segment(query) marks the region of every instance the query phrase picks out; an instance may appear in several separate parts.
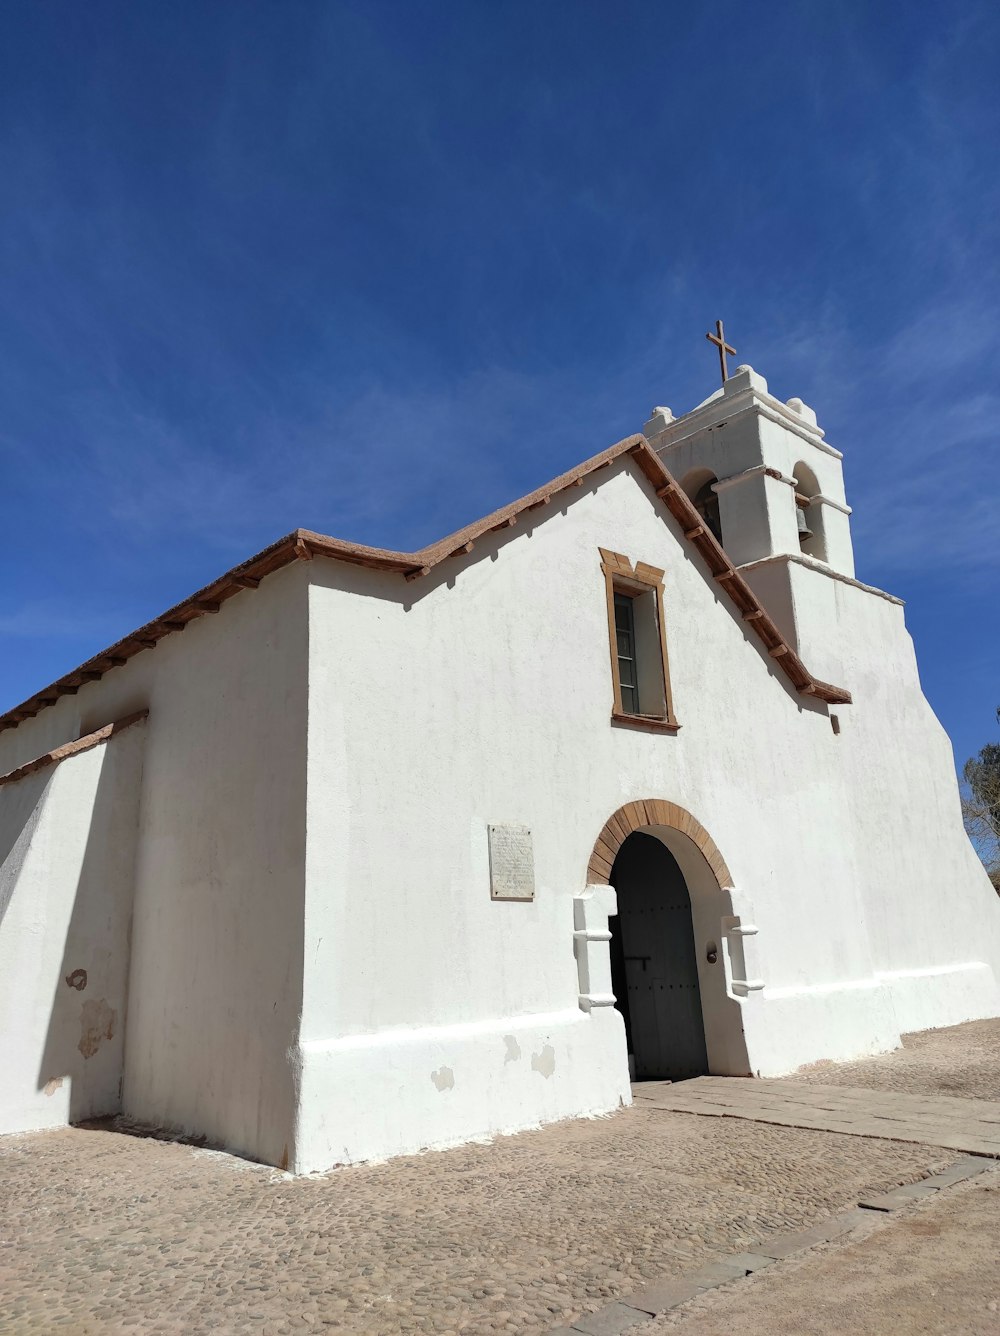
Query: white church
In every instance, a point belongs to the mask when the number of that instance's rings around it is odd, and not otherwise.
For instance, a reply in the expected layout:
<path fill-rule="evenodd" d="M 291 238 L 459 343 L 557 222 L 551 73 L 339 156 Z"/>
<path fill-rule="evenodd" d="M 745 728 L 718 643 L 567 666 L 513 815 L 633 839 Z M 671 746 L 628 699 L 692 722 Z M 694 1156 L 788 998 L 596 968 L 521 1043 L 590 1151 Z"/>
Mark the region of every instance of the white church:
<path fill-rule="evenodd" d="M 299 529 L 0 717 L 0 1132 L 45 1128 L 116 1113 L 299 1172 L 452 1144 L 629 1104 L 631 1081 L 711 1073 L 761 1078 L 895 1048 L 903 1032 L 1000 1014 L 1000 904 L 963 831 L 951 746 L 923 695 L 900 600 L 856 579 L 841 457 L 800 399 L 777 400 L 747 365 L 683 418 L 659 407 L 643 429 L 516 502 L 417 553 L 372 549 Z"/>

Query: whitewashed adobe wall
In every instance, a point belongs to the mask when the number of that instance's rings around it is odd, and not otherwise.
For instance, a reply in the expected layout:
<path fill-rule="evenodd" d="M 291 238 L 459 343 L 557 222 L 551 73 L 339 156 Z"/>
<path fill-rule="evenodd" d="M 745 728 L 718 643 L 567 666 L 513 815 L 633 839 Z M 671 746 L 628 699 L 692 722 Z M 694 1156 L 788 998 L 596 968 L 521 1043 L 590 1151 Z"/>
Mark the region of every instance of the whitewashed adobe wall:
<path fill-rule="evenodd" d="M 127 986 L 123 1104 L 127 1113 L 299 1171 L 442 1145 L 566 1116 L 610 1110 L 629 1097 L 622 1022 L 613 1008 L 581 1006 L 580 930 L 598 979 L 603 893 L 581 905 L 592 846 L 609 815 L 630 799 L 663 798 L 690 811 L 713 837 L 731 870 L 734 890 L 713 885 L 686 837 L 660 830 L 689 877 L 712 1070 L 775 1075 L 816 1059 L 849 1057 L 895 1045 L 901 1029 L 997 1013 L 1000 908 L 962 832 L 947 742 L 923 699 L 897 605 L 824 577 L 846 648 L 822 648 L 821 619 L 800 623 L 816 641 L 815 669 L 856 693 L 835 735 L 826 708 L 798 695 L 748 631 L 642 477 L 619 462 L 419 581 L 322 560 L 286 569 L 0 738 L 0 773 L 119 717 L 147 707 L 134 855 L 132 948 Z M 607 613 L 599 546 L 663 568 L 677 738 L 612 725 Z M 56 917 L 65 913 L 80 841 L 100 832 L 98 762 L 81 757 L 45 785 L 0 787 L 0 829 L 13 904 L 37 869 L 58 865 Z M 37 955 L 52 986 L 35 993 L 18 1091 L 0 1107 L 4 1119 L 72 1116 L 38 1081 L 63 960 Z M 533 830 L 536 895 L 531 903 L 490 901 L 487 841 L 489 823 L 525 824 Z M 731 913 L 760 929 L 748 946 L 764 989 L 736 998 L 704 953 Z M 16 936 L 38 939 L 32 910 Z M 121 872 L 112 877 L 117 906 L 126 899 Z"/>
<path fill-rule="evenodd" d="M 744 572 L 763 600 L 768 601 L 768 578 L 791 593 L 794 616 L 787 628 L 790 640 L 820 677 L 851 684 L 855 704 L 837 712 L 842 732 L 839 751 L 857 852 L 853 877 L 861 896 L 876 974 L 891 994 L 893 1010 L 900 1032 L 957 1022 L 993 1012 L 994 982 L 983 958 L 990 960 L 998 913 L 996 896 L 963 830 L 951 744 L 921 690 L 917 663 L 900 601 L 868 587 L 833 577 L 818 563 L 791 563 L 782 571 L 772 567 Z M 942 931 L 950 945 L 952 968 L 942 969 Z M 803 862 L 809 866 L 809 847 L 804 843 Z"/>
<path fill-rule="evenodd" d="M 0 1081 L 0 1129 L 34 1129 L 115 1113 L 120 1109 L 128 977 L 128 953 L 144 726 L 139 722 L 97 747 L 0 788 L 0 1011 L 4 1041 L 3 1077 Z"/>
<path fill-rule="evenodd" d="M 407 1151 L 616 1105 L 627 1096 L 624 1044 L 615 1014 L 581 1011 L 573 942 L 573 901 L 583 890 L 590 850 L 607 817 L 625 801 L 657 796 L 683 805 L 708 829 L 731 868 L 743 911 L 760 929 L 753 945 L 768 986 L 739 1003 L 748 1070 L 773 1075 L 817 1059 L 849 1057 L 898 1044 L 895 997 L 933 997 L 973 971 L 981 980 L 961 1004 L 969 1015 L 996 1011 L 1000 915 L 984 898 L 952 807 L 942 815 L 942 794 L 954 795 L 953 770 L 917 758 L 923 748 L 940 758 L 939 728 L 922 707 L 901 736 L 881 689 L 847 678 L 860 706 L 841 708 L 845 731 L 835 736 L 826 710 L 796 695 L 744 627 L 643 481 L 620 464 L 473 554 L 414 584 L 375 572 L 315 561 L 310 602 L 309 780 L 299 1169 Z M 598 546 L 666 569 L 666 615 L 679 734 L 675 739 L 612 724 L 607 617 Z M 486 829 L 490 822 L 524 823 L 534 832 L 537 893 L 533 904 L 490 902 Z M 859 814 L 900 773 L 910 777 L 898 804 L 874 803 L 880 821 Z M 893 946 L 868 928 L 875 894 L 893 919 Z M 982 927 L 971 943 L 953 910 L 953 897 L 965 897 Z M 951 896 L 914 872 L 921 861 L 958 879 Z M 712 1026 L 731 1003 L 702 980 Z M 695 919 L 700 949 L 719 906 Z M 941 974 L 884 979 L 911 963 Z M 908 841 L 913 853 L 904 863 L 885 853 Z M 912 704 L 917 687 L 911 675 L 902 698 Z M 901 1007 L 908 1019 L 921 1009 L 908 999 Z"/>
<path fill-rule="evenodd" d="M 138 709 L 148 708 L 138 815 L 124 1063 L 123 1109 L 132 1118 L 203 1137 L 232 1149 L 277 1164 L 294 1159 L 297 1076 L 293 1062 L 301 999 L 305 799 L 307 579 L 298 563 L 223 604 L 221 611 L 192 625 L 0 737 L 0 773 Z M 49 829 L 54 858 L 71 858 L 75 831 L 84 839 L 98 812 L 91 790 L 79 785 L 66 790 L 59 818 Z M 46 1024 L 58 981 L 54 961 L 40 955 L 45 985 L 37 992 L 39 1034 Z M 62 795 L 71 769 L 94 765 L 85 758 L 56 767 L 50 784 Z M 7 798 L 14 785 L 0 788 L 0 813 L 26 831 L 31 813 L 12 814 Z"/>
<path fill-rule="evenodd" d="M 679 421 L 659 409 L 646 427 L 668 467 L 696 478 L 709 469 L 717 474 L 725 547 L 778 625 L 786 638 L 818 677 L 852 687 L 854 706 L 839 712 L 841 776 L 855 848 L 853 876 L 872 943 L 875 991 L 884 988 L 898 1026 L 903 1031 L 989 1013 L 995 1005 L 994 981 L 976 946 L 984 930 L 988 941 L 997 921 L 996 899 L 962 829 L 950 744 L 923 695 L 901 601 L 856 580 L 840 452 L 824 439 L 814 411 L 795 398 L 781 404 L 751 367 L 741 367 L 719 392 Z M 965 951 L 942 968 L 935 924 L 947 900 L 955 951 Z M 793 489 L 814 497 L 805 515 L 815 534 L 800 552 L 792 502 Z M 832 1008 L 846 1009 L 866 991 L 849 982 L 821 994 Z M 907 823 L 932 810 L 936 813 L 932 837 Z M 811 866 L 810 832 L 803 831 L 803 867 Z M 905 906 L 886 889 L 906 885 Z"/>

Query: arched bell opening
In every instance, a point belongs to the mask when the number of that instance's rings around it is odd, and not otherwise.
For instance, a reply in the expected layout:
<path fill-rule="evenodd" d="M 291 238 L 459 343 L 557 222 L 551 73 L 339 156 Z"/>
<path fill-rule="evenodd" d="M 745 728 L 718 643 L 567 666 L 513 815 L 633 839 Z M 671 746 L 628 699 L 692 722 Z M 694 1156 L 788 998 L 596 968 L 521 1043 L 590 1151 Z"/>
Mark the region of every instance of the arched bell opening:
<path fill-rule="evenodd" d="M 827 548 L 822 504 L 817 500 L 821 495 L 819 485 L 815 475 L 808 465 L 799 462 L 794 469 L 796 514 L 800 551 L 821 561 L 827 561 Z"/>
<path fill-rule="evenodd" d="M 697 468 L 689 472 L 681 482 L 681 487 L 698 512 L 702 520 L 713 534 L 719 543 L 723 544 L 723 538 L 719 498 L 715 490 L 715 485 L 718 481 L 718 477 L 707 468 Z"/>
<path fill-rule="evenodd" d="M 618 914 L 609 919 L 612 990 L 625 1024 L 630 1071 L 634 1079 L 683 1079 L 705 1073 L 741 1075 L 750 1074 L 740 1004 L 727 987 L 725 932 L 733 920 L 732 879 L 721 854 L 704 828 L 685 810 L 661 799 L 628 804 L 610 818 L 596 844 L 588 872 L 588 882 L 615 886 Z"/>

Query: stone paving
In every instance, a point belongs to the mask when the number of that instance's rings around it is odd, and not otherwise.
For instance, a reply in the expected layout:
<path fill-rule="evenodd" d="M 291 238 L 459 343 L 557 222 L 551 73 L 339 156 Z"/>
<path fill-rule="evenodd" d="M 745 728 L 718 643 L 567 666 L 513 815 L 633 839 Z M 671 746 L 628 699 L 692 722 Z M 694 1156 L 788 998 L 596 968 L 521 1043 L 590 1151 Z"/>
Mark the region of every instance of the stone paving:
<path fill-rule="evenodd" d="M 678 1275 L 851 1209 L 860 1197 L 916 1181 L 953 1161 L 953 1154 L 921 1146 L 632 1107 L 603 1120 L 569 1122 L 480 1145 L 339 1170 L 323 1177 L 296 1179 L 224 1154 L 106 1131 L 72 1129 L 0 1138 L 0 1332 L 11 1333 L 272 1333 L 276 1336 L 322 1329 L 366 1336 L 539 1334 L 570 1323 L 665 1276 Z"/>
<path fill-rule="evenodd" d="M 657 1109 L 642 1100 L 607 1119 L 570 1122 L 481 1144 L 300 1179 L 217 1152 L 109 1131 L 73 1129 L 0 1138 L 0 1333 L 14 1333 L 272 1333 L 276 1336 L 321 1329 L 370 1336 L 484 1336 L 497 1331 L 532 1336 L 597 1317 L 608 1305 L 666 1279 L 681 1278 L 737 1254 L 783 1253 L 783 1236 L 809 1229 L 819 1239 L 863 1197 L 873 1201 L 955 1163 L 949 1149 L 729 1118 L 709 1118 Z M 791 1079 L 802 1089 L 817 1085 L 1000 1100 L 1000 1021 L 907 1037 L 903 1051 L 837 1068 L 826 1065 Z"/>
<path fill-rule="evenodd" d="M 877 1090 L 907 1092 L 923 1095 L 938 1094 L 967 1098 L 1000 1101 L 1000 1020 L 993 1019 L 904 1035 L 902 1050 L 841 1064 L 829 1062 L 816 1063 L 787 1079 L 806 1084 L 835 1085 Z"/>
<path fill-rule="evenodd" d="M 770 1336 L 769 1318 L 752 1326 L 753 1288 L 740 1283 L 790 1259 L 803 1261 L 806 1254 L 827 1243 L 850 1244 L 869 1238 L 880 1217 L 897 1211 L 907 1216 L 914 1205 L 944 1199 L 959 1186 L 974 1182 L 994 1194 L 1000 1186 L 998 1165 L 986 1157 L 968 1156 L 934 1176 L 880 1195 L 862 1197 L 858 1208 L 830 1218 L 808 1229 L 766 1239 L 756 1252 L 735 1253 L 698 1268 L 680 1278 L 666 1278 L 549 1332 L 547 1336 L 619 1336 L 642 1325 L 648 1334 L 659 1329 L 656 1318 L 681 1321 L 722 1288 L 726 1292 L 718 1307 L 739 1311 L 738 1321 L 727 1321 L 709 1308 L 713 1321 L 704 1331 L 763 1329 Z M 996 1206 L 987 1206 L 986 1241 L 975 1237 L 964 1238 L 953 1229 L 948 1266 L 937 1268 L 943 1280 L 964 1299 L 969 1288 L 964 1270 L 968 1253 L 975 1254 L 992 1279 L 996 1258 Z M 791 1316 L 793 1336 L 798 1336 L 817 1305 L 817 1298 L 826 1299 L 822 1286 L 806 1277 L 805 1286 L 812 1300 L 797 1311 L 779 1285 L 776 1296 L 783 1317 Z M 1000 1308 L 996 1301 L 982 1302 L 983 1285 L 973 1307 L 977 1317 L 986 1318 Z M 859 1329 L 859 1324 L 834 1323 L 828 1327 L 810 1325 L 810 1330 L 836 1333 Z M 844 1291 L 858 1292 L 857 1278 L 848 1272 L 841 1281 Z M 886 1320 L 878 1330 L 899 1330 L 899 1322 Z M 949 1334 L 959 1329 L 952 1324 L 934 1328 Z M 877 1292 L 883 1307 L 887 1307 L 884 1291 Z M 922 1322 L 916 1329 L 923 1331 L 932 1329 Z M 947 1306 L 954 1310 L 954 1291 Z M 929 1224 L 929 1234 L 941 1232 Z M 784 1275 L 784 1266 L 774 1276 Z M 863 1329 L 874 1329 L 869 1321 Z"/>
<path fill-rule="evenodd" d="M 890 1218 L 872 1213 L 871 1224 L 832 1245 L 823 1245 L 737 1282 L 695 1296 L 691 1302 L 629 1331 L 632 1336 L 718 1336 L 725 1332 L 746 1336 L 848 1336 L 853 1333 L 892 1333 L 896 1336 L 996 1336 L 1000 1330 L 1000 1292 L 997 1281 L 1000 1171 L 995 1170 L 915 1204 Z"/>
<path fill-rule="evenodd" d="M 635 1098 L 644 1107 L 723 1118 L 737 1117 L 789 1127 L 831 1131 L 860 1137 L 883 1137 L 1000 1158 L 1000 1101 L 960 1098 L 938 1094 L 921 1094 L 881 1089 L 866 1089 L 787 1080 L 740 1080 L 708 1076 L 673 1084 L 666 1082 L 645 1082 L 635 1088 Z"/>

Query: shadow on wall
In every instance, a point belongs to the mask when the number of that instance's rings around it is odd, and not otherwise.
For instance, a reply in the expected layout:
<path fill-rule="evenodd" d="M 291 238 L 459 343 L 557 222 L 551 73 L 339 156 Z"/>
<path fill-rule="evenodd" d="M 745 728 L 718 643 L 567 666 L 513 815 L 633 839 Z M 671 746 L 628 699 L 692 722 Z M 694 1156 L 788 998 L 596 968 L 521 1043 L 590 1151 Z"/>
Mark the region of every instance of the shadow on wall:
<path fill-rule="evenodd" d="M 32 837 L 42 815 L 48 787 L 52 777 L 52 771 L 38 771 L 0 789 L 0 933 L 14 895 Z"/>
<path fill-rule="evenodd" d="M 69 1121 L 119 1112 L 121 1107 L 126 1013 L 142 749 L 146 726 L 138 724 L 91 752 L 99 766 L 96 785 L 73 785 L 72 761 L 62 763 L 70 802 L 78 799 L 81 788 L 89 800 L 89 821 L 77 870 L 61 955 L 51 980 L 48 1029 L 37 1075 L 37 1087 L 43 1091 L 53 1081 L 70 1076 Z"/>
<path fill-rule="evenodd" d="M 0 1131 L 39 1128 L 116 1112 L 120 1109 L 130 929 L 143 727 L 138 724 L 97 747 L 0 788 L 0 1013 L 9 1042 L 0 1107 Z"/>

